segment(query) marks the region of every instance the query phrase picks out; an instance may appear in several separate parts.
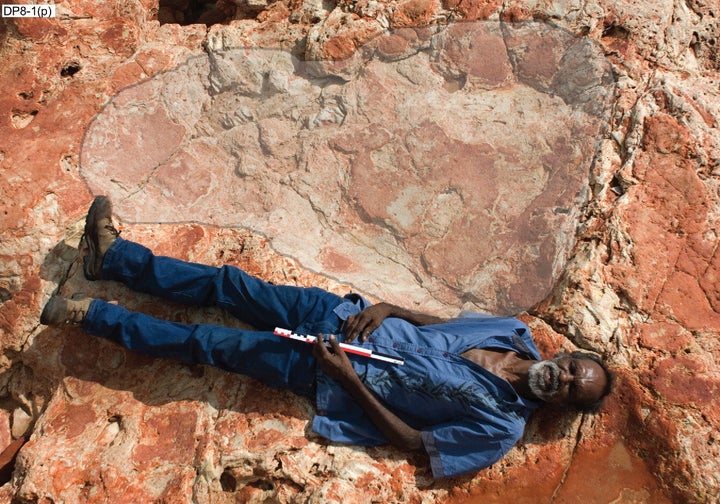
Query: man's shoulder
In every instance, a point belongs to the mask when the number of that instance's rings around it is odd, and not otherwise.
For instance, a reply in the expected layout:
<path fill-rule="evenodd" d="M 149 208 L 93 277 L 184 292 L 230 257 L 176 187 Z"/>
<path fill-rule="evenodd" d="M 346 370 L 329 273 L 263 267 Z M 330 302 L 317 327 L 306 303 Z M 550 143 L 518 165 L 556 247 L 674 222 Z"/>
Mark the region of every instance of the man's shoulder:
<path fill-rule="evenodd" d="M 453 323 L 471 325 L 480 327 L 499 328 L 505 328 L 515 332 L 520 335 L 527 333 L 529 335 L 530 331 L 527 325 L 517 318 L 510 316 L 502 316 L 464 310 L 459 313 L 457 317 L 450 319 L 447 323 Z"/>
<path fill-rule="evenodd" d="M 534 359 L 540 359 L 539 353 L 533 340 L 530 328 L 523 322 L 515 317 L 490 315 L 482 313 L 463 311 L 459 316 L 449 321 L 445 327 L 446 330 L 460 336 L 468 335 L 481 338 L 483 346 L 493 346 L 517 351 Z"/>

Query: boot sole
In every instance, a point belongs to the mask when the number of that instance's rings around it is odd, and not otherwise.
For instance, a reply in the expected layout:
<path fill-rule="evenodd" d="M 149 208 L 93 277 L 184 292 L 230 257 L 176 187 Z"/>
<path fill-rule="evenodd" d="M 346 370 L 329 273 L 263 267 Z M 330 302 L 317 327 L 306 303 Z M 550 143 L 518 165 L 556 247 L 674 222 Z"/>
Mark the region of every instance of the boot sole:
<path fill-rule="evenodd" d="M 97 263 L 99 236 L 97 230 L 97 223 L 100 219 L 111 216 L 112 212 L 112 206 L 110 200 L 104 196 L 97 196 L 93 202 L 87 214 L 84 232 L 86 245 L 88 248 L 88 254 L 83 257 L 83 270 L 85 278 L 91 281 L 98 280 L 100 275 L 99 266 Z"/>
<path fill-rule="evenodd" d="M 45 306 L 40 317 L 40 323 L 44 325 L 55 326 L 59 324 L 55 321 L 57 312 L 64 313 L 66 301 L 61 296 L 52 296 Z"/>

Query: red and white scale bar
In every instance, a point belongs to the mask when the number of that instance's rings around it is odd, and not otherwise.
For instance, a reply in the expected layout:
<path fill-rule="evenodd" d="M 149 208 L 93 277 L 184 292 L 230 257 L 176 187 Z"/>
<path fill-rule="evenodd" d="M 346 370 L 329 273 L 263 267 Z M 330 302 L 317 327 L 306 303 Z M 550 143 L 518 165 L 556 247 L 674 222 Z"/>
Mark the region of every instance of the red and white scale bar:
<path fill-rule="evenodd" d="M 373 352 L 372 350 L 357 346 L 343 343 L 338 344 L 345 352 L 363 356 L 369 358 L 400 365 L 404 365 L 404 359 L 377 352 Z M 317 344 L 317 336 L 301 335 L 294 333 L 290 330 L 276 327 L 273 334 L 283 337 L 300 341 L 311 344 Z M 329 347 L 329 343 L 325 345 Z"/>

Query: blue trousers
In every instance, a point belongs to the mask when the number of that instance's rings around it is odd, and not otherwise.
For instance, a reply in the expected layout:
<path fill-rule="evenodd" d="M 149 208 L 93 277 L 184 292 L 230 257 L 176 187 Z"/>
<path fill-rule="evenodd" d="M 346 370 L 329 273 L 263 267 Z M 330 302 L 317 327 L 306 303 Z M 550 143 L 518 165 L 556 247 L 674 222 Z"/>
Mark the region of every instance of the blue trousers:
<path fill-rule="evenodd" d="M 342 322 L 333 310 L 346 300 L 322 289 L 274 285 L 253 277 L 233 266 L 213 267 L 155 255 L 146 247 L 118 237 L 104 256 L 101 275 L 103 279 L 120 281 L 134 290 L 184 304 L 221 307 L 239 319 L 255 327 L 256 332 L 207 324 L 182 324 L 162 320 L 98 300 L 92 302 L 83 324 L 83 329 L 90 334 L 111 340 L 131 350 L 155 357 L 172 358 L 190 363 L 207 364 L 250 376 L 274 387 L 286 388 L 296 393 L 309 396 L 313 394 L 316 375 L 316 364 L 311 345 L 279 337 L 272 332 L 276 326 L 307 334 L 338 334 Z"/>

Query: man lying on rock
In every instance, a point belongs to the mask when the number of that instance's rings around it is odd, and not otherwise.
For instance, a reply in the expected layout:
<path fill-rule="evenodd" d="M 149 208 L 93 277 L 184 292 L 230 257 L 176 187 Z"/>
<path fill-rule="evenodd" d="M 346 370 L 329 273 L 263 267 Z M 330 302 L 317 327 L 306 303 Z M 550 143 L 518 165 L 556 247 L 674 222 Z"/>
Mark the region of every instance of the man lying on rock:
<path fill-rule="evenodd" d="M 80 324 L 87 333 L 112 340 L 131 350 L 156 357 L 174 358 L 191 363 L 207 364 L 250 376 L 270 386 L 281 387 L 316 400 L 317 412 L 311 425 L 315 432 L 332 441 L 366 446 L 390 443 L 404 450 L 426 450 L 435 478 L 475 472 L 499 460 L 520 439 L 530 412 L 544 403 L 557 403 L 588 412 L 595 411 L 611 389 L 612 374 L 595 355 L 584 353 L 559 354 L 551 360 L 542 360 L 526 325 L 516 319 L 466 313 L 448 320 L 403 309 L 386 303 L 372 305 L 356 293 L 341 297 L 321 289 L 274 285 L 251 276 L 234 266 L 212 267 L 154 255 L 148 248 L 119 237 L 112 223 L 112 205 L 107 197 L 96 197 L 87 216 L 84 235 L 87 247 L 83 268 L 86 279 L 118 280 L 135 290 L 181 303 L 203 306 L 218 306 L 258 329 L 253 331 L 202 324 L 189 325 L 159 320 L 97 299 L 53 296 L 42 310 L 41 323 L 53 326 Z M 340 340 L 405 360 L 403 365 L 347 354 L 339 345 Z M 278 337 L 273 332 L 275 327 L 287 328 L 299 334 L 315 335 L 330 334 L 328 350 L 325 344 L 312 345 Z"/>

